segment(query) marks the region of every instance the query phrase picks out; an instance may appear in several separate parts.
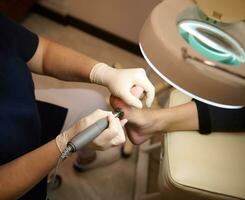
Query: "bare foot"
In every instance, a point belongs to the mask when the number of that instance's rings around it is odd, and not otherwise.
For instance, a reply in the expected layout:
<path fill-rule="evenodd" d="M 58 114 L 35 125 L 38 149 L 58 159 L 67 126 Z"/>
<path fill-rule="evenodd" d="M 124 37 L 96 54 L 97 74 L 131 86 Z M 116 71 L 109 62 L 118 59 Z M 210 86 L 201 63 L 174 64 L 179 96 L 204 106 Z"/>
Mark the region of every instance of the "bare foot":
<path fill-rule="evenodd" d="M 111 106 L 115 109 L 116 108 L 120 108 L 124 113 L 124 117 L 122 117 L 127 119 L 127 116 L 131 113 L 129 112 L 133 109 L 132 107 L 128 105 L 119 98 L 112 95 L 110 97 L 110 102 Z M 136 86 L 131 89 L 131 93 L 136 97 L 140 99 L 143 95 L 143 88 L 139 87 L 140 86 Z"/>
<path fill-rule="evenodd" d="M 126 131 L 128 136 L 132 143 L 136 144 L 140 144 L 142 143 L 151 137 L 151 135 L 147 134 L 147 135 L 143 133 L 137 125 L 138 124 L 133 123 L 129 120 L 129 121 L 125 126 Z M 129 119 L 133 117 L 135 117 L 132 115 L 138 114 L 138 116 L 141 112 L 140 110 L 132 107 L 123 102 L 121 99 L 114 96 L 111 96 L 110 99 L 110 104 L 111 104 L 113 108 L 120 108 L 124 112 L 124 116 L 123 118 Z M 136 86 L 131 89 L 131 93 L 138 98 L 141 98 L 143 95 L 143 88 L 139 87 L 140 86 Z"/>

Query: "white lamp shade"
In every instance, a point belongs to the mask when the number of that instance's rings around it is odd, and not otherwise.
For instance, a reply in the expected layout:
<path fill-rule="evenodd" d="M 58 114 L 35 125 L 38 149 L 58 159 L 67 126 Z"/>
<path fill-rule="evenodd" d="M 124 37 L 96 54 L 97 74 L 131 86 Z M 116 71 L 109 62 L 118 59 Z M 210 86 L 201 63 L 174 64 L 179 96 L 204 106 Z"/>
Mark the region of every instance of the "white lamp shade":
<path fill-rule="evenodd" d="M 194 98 L 203 102 L 216 106 L 226 108 L 239 108 L 245 105 L 245 79 L 241 78 L 245 76 L 245 64 L 243 63 L 239 65 L 233 66 L 215 61 L 210 61 L 210 63 L 221 67 L 224 71 L 219 70 L 196 61 L 189 59 L 184 59 L 182 53 L 181 49 L 185 48 L 191 56 L 209 62 L 207 57 L 204 56 L 191 47 L 181 36 L 177 24 L 177 19 L 180 13 L 184 10 L 195 5 L 191 1 L 185 0 L 166 0 L 156 6 L 146 21 L 140 33 L 140 44 L 141 52 L 151 68 L 163 79 L 177 89 Z M 244 36 L 239 41 L 243 46 L 245 43 L 245 30 L 242 29 Z M 235 76 L 232 74 L 239 74 L 240 76 Z M 233 72 L 228 74 L 226 71 Z M 236 34 L 241 34 L 236 31 Z"/>

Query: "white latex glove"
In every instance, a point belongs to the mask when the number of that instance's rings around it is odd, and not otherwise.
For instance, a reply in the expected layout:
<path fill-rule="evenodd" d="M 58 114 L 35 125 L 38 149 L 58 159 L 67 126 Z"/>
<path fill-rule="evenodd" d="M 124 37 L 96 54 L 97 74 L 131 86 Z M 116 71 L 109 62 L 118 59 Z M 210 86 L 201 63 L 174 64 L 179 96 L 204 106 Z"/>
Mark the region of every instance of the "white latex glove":
<path fill-rule="evenodd" d="M 103 63 L 97 63 L 92 69 L 90 73 L 90 80 L 92 83 L 96 83 L 107 87 L 113 95 L 122 99 L 123 101 L 129 105 L 134 106 L 138 108 L 142 108 L 142 102 L 130 92 L 131 88 L 135 86 L 139 86 L 143 88 L 145 93 L 146 93 L 146 103 L 147 107 L 150 107 L 154 99 L 155 93 L 155 89 L 154 87 L 147 77 L 144 69 L 142 68 L 124 69 L 115 69 Z"/>
<path fill-rule="evenodd" d="M 62 152 L 63 152 L 67 144 L 73 137 L 92 124 L 96 122 L 96 121 L 105 117 L 108 117 L 109 123 L 109 124 L 108 128 L 103 131 L 98 137 L 94 139 L 93 144 L 97 150 L 104 150 L 112 146 L 116 146 L 121 144 L 125 142 L 125 136 L 124 132 L 123 127 L 126 124 L 127 120 L 123 120 L 120 122 L 119 118 L 114 117 L 114 116 L 111 112 L 105 111 L 98 109 L 92 113 L 88 116 L 83 118 L 73 125 L 73 126 L 56 137 L 56 143 L 61 153 Z"/>

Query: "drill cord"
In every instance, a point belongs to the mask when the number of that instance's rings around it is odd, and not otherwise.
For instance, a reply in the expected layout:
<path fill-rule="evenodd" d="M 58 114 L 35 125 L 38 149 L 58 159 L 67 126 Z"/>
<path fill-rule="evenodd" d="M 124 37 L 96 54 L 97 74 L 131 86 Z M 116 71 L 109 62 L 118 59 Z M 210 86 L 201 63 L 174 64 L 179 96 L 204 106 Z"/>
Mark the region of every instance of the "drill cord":
<path fill-rule="evenodd" d="M 73 150 L 73 148 L 69 145 L 67 145 L 67 146 L 63 152 L 62 153 L 57 162 L 54 172 L 51 176 L 50 187 L 51 189 L 54 185 L 58 169 L 62 161 L 66 159 L 66 158 L 72 154 Z M 47 193 L 46 200 L 48 200 L 48 195 Z"/>

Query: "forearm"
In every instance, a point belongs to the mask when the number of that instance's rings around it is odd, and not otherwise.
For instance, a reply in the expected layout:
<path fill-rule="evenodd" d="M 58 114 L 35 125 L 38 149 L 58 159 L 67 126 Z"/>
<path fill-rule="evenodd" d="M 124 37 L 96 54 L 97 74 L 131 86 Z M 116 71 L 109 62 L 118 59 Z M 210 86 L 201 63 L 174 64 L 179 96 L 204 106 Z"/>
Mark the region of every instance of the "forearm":
<path fill-rule="evenodd" d="M 33 72 L 54 77 L 58 79 L 69 81 L 84 81 L 89 82 L 89 75 L 92 67 L 99 62 L 83 54 L 76 51 L 53 42 L 39 36 L 39 44 L 36 52 L 33 57 L 28 63 L 30 68 Z"/>
<path fill-rule="evenodd" d="M 55 166 L 60 155 L 60 152 L 54 140 L 31 152 L 20 157 L 4 165 L 0 166 L 0 199 L 16 199 L 23 195 L 23 194 L 29 190 L 36 184 L 52 170 Z"/>

